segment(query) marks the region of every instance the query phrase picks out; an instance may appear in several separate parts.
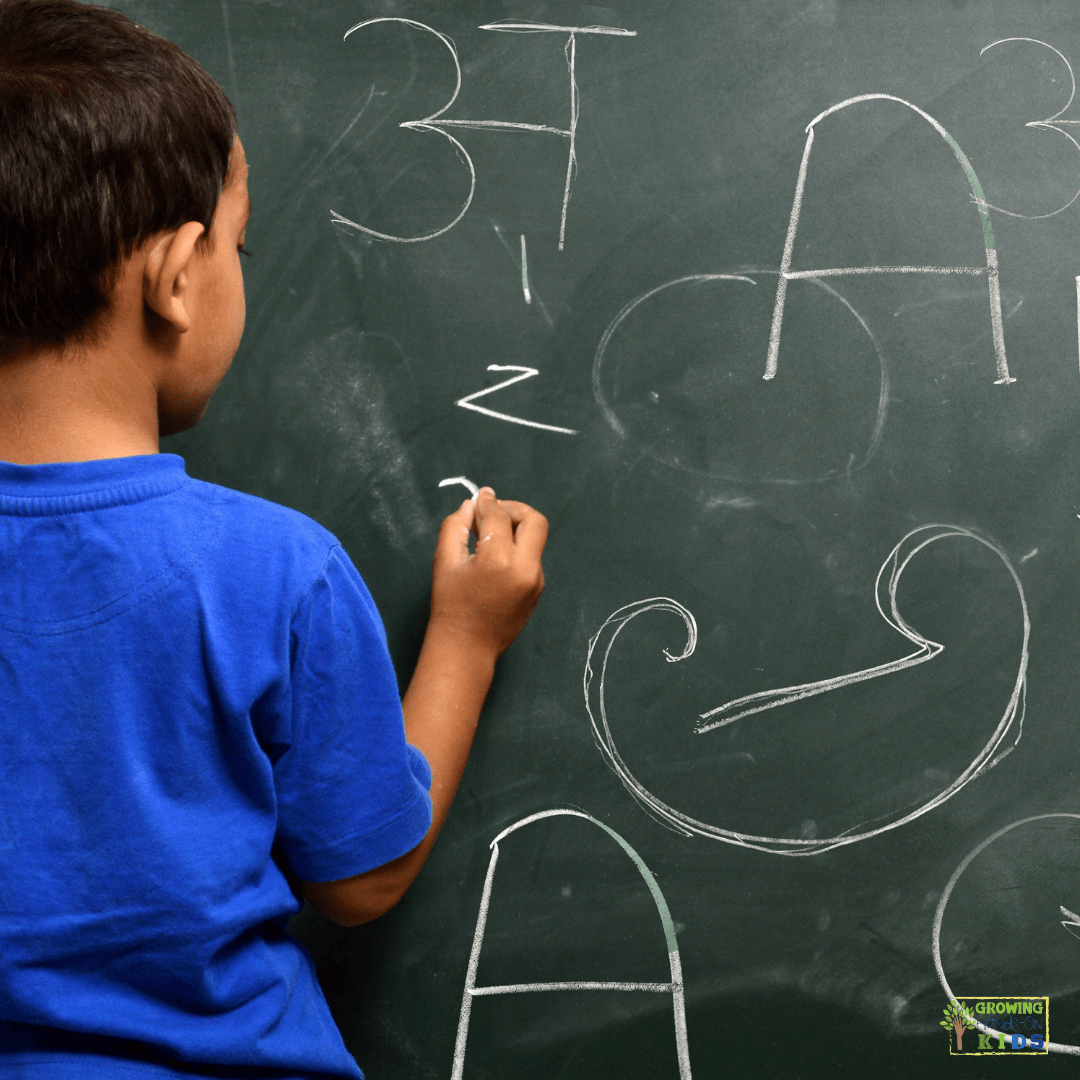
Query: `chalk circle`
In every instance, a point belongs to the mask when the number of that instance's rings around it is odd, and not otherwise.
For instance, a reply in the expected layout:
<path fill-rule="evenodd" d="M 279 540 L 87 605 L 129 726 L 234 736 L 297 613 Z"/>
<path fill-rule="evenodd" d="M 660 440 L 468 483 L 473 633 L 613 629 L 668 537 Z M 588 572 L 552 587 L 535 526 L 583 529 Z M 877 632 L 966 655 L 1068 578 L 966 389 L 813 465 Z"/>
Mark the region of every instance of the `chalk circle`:
<path fill-rule="evenodd" d="M 807 278 L 789 285 L 785 336 L 802 335 L 783 345 L 778 378 L 763 382 L 774 290 L 769 285 L 750 294 L 758 276 L 776 277 L 780 271 L 753 268 L 740 273 L 691 274 L 657 286 L 626 304 L 604 331 L 595 354 L 592 375 L 594 397 L 607 423 L 619 436 L 641 446 L 648 457 L 684 472 L 732 482 L 783 485 L 822 483 L 863 469 L 876 454 L 882 438 L 889 399 L 889 381 L 884 356 L 866 321 L 842 294 L 821 279 Z M 691 292 L 713 283 L 739 288 L 741 305 L 726 318 L 717 314 L 717 303 L 704 310 Z M 792 287 L 805 280 L 834 301 L 829 311 L 809 317 L 797 310 L 807 294 Z M 838 445 L 837 429 L 858 431 L 850 445 Z M 700 305 L 686 319 L 678 304 L 696 302 Z M 642 356 L 626 361 L 618 352 L 632 352 L 635 344 Z M 746 302 L 752 300 L 762 310 L 749 312 Z M 647 311 L 661 323 L 642 322 Z M 668 311 L 657 314 L 656 305 L 667 303 Z M 763 437 L 765 453 L 754 454 Z"/>
<path fill-rule="evenodd" d="M 965 857 L 954 872 L 942 893 L 936 909 L 932 933 L 932 946 L 934 962 L 939 981 L 949 1001 L 956 999 L 944 972 L 941 951 L 941 932 L 944 915 L 953 892 L 964 873 L 975 859 L 998 840 L 1015 829 L 1037 822 L 1058 819 L 1071 819 L 1080 824 L 1080 813 L 1059 812 L 1031 816 L 1012 823 L 998 830 L 977 846 Z M 1047 1047 L 1050 1051 L 1080 1056 L 1080 1045 L 1047 1041 Z M 979 987 L 980 995 L 986 992 L 988 996 L 998 996 L 992 987 Z M 991 1030 L 977 1023 L 976 1029 L 987 1033 Z M 1059 903 L 1060 898 L 1051 898 Z"/>
<path fill-rule="evenodd" d="M 655 597 L 628 604 L 613 613 L 589 642 L 583 684 L 586 707 L 596 744 L 607 764 L 646 813 L 665 826 L 688 837 L 696 835 L 760 851 L 787 856 L 809 856 L 866 840 L 912 821 L 940 805 L 1012 751 L 1022 734 L 1030 633 L 1028 609 L 1019 576 L 1002 549 L 977 533 L 959 526 L 931 525 L 912 530 L 894 548 L 879 571 L 878 582 L 888 573 L 892 601 L 877 607 L 883 618 L 912 641 L 934 647 L 933 656 L 945 650 L 922 636 L 905 622 L 896 605 L 896 587 L 905 568 L 919 552 L 941 539 L 962 537 L 977 542 L 998 556 L 1017 587 L 1023 616 L 1023 636 L 1018 669 L 1009 700 L 990 737 L 969 764 L 950 783 L 912 808 L 911 804 L 828 837 L 780 837 L 736 831 L 694 817 L 666 803 L 637 779 L 616 745 L 605 703 L 605 682 L 610 654 L 617 638 L 629 622 L 648 611 L 664 611 L 678 616 L 686 628 L 686 643 L 679 652 L 662 649 L 667 663 L 678 663 L 692 656 L 697 646 L 698 628 L 693 614 L 679 602 L 667 597 Z M 836 688 L 841 684 L 892 675 L 911 663 L 918 653 L 905 660 L 778 692 L 777 706 Z M 1012 745 L 1002 746 L 1017 719 L 1017 733 Z M 904 548 L 912 540 L 911 551 Z M 702 720 L 711 714 L 698 714 Z"/>

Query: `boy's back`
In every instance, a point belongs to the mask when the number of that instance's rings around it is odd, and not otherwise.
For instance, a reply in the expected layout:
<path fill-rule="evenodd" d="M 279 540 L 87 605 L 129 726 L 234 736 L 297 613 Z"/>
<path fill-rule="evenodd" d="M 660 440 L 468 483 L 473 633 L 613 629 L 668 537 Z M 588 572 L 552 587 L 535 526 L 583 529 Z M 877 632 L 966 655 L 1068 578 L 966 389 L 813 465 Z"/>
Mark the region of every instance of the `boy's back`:
<path fill-rule="evenodd" d="M 301 904 L 283 869 L 313 882 L 349 877 L 398 857 L 422 840 L 430 820 L 427 765 L 405 742 L 399 700 L 377 613 L 363 584 L 335 539 L 307 518 L 272 504 L 187 478 L 180 458 L 160 455 L 71 464 L 0 467 L 0 765 L 5 798 L 0 808 L 0 994 L 5 1018 L 141 1042 L 174 1059 L 357 1076 L 332 1027 L 305 952 L 283 930 Z M 0 1040 L 9 1055 L 28 1039 L 35 1060 L 54 1052 L 80 1076 L 94 1075 L 93 1060 L 71 1058 L 79 1040 L 26 1033 L 13 1024 Z M 81 1049 L 108 1052 L 108 1044 L 94 1038 Z M 0 1074 L 24 1057 L 0 1057 Z"/>
<path fill-rule="evenodd" d="M 230 103 L 192 58 L 115 12 L 69 0 L 0 0 L 0 771 L 0 1077 L 255 1076 L 268 1080 L 361 1075 L 334 1026 L 305 951 L 284 930 L 302 895 L 327 916 L 348 927 L 377 917 L 395 904 L 421 869 L 457 790 L 497 658 L 520 632 L 541 592 L 546 520 L 485 488 L 445 520 L 436 544 L 429 627 L 404 700 L 399 702 L 385 637 L 370 596 L 334 538 L 300 514 L 186 478 L 180 458 L 158 455 L 160 437 L 197 424 L 232 360 L 246 320 L 241 255 L 250 211 L 246 161 Z"/>

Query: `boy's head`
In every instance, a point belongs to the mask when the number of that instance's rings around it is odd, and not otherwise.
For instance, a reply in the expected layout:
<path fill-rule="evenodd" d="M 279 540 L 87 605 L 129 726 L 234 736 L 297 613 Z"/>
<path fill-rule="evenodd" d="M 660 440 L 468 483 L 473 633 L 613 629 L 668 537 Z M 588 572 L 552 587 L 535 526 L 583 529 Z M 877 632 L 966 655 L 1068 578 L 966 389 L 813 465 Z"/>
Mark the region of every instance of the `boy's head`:
<path fill-rule="evenodd" d="M 140 27 L 120 13 L 70 0 L 0 0 L 0 354 L 21 347 L 58 346 L 82 334 L 108 306 L 112 270 L 150 236 L 195 221 L 209 229 L 227 174 L 236 131 L 234 110 L 217 83 L 177 46 Z"/>

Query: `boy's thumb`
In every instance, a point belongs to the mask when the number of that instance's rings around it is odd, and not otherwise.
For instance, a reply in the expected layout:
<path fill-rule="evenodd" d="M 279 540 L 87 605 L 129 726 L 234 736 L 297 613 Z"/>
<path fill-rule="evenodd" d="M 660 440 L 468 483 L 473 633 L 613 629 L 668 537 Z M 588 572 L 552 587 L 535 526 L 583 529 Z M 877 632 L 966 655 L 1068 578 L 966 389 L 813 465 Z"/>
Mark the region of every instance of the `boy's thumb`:
<path fill-rule="evenodd" d="M 470 557 L 469 538 L 474 526 L 475 516 L 475 506 L 471 498 L 465 500 L 457 511 L 445 518 L 441 526 L 435 554 L 436 567 L 455 564 L 466 560 Z"/>

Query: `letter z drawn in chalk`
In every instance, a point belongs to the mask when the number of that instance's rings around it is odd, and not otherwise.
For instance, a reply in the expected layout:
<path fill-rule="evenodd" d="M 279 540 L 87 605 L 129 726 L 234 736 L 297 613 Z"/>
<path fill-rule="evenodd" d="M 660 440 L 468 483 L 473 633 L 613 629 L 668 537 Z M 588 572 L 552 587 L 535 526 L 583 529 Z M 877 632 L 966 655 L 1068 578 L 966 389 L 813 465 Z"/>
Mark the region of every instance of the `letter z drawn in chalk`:
<path fill-rule="evenodd" d="M 540 370 L 520 365 L 500 365 L 494 364 L 487 367 L 487 371 L 497 371 L 516 372 L 519 373 L 494 385 L 469 395 L 454 403 L 458 406 L 475 411 L 494 418 L 521 425 L 562 434 L 577 435 L 577 430 L 525 419 L 493 410 L 474 404 L 476 399 L 489 395 L 514 384 L 539 375 Z"/>

